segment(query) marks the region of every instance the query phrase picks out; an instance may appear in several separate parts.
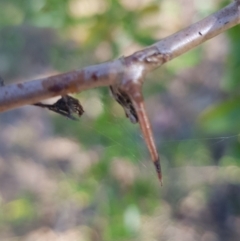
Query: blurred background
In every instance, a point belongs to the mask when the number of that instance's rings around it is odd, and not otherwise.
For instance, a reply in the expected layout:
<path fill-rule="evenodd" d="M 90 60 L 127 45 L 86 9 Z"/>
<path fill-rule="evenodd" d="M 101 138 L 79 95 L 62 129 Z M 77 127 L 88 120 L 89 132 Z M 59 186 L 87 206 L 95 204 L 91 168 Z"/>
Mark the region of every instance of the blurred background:
<path fill-rule="evenodd" d="M 0 114 L 0 241 L 111 241 L 116 240 L 143 241 L 196 241 L 240 240 L 240 98 L 239 94 L 240 86 L 240 27 L 238 26 L 168 63 L 148 76 L 144 88 L 147 109 L 162 162 L 164 187 L 160 187 L 147 149 L 142 138 L 138 125 L 132 125 L 125 117 L 123 110 L 111 97 L 107 88 L 94 89 L 76 95 L 86 111 L 79 121 L 73 121 L 37 107 L 27 106 Z M 30 80 L 92 65 L 130 54 L 197 21 L 230 3 L 230 1 L 212 0 L 208 1 L 194 0 L 33 0 L 0 0 L 0 74 L 5 80 L 5 84 Z"/>

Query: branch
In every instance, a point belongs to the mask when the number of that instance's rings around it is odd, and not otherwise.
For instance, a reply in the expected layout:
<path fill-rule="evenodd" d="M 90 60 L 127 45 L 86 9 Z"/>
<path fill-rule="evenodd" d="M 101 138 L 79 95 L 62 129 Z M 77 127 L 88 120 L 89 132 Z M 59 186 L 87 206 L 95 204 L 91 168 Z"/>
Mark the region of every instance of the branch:
<path fill-rule="evenodd" d="M 32 81 L 4 86 L 0 88 L 0 112 L 1 112 L 29 104 L 33 104 L 45 99 L 59 95 L 63 96 L 67 94 L 102 86 L 111 86 L 111 90 L 115 99 L 123 106 L 127 116 L 133 122 L 139 122 L 142 131 L 156 169 L 160 182 L 162 178 L 159 159 L 148 118 L 145 110 L 141 88 L 142 84 L 147 73 L 152 71 L 172 59 L 184 53 L 232 27 L 240 23 L 240 0 L 236 0 L 224 8 L 200 21 L 154 44 L 127 57 L 123 57 L 116 60 L 57 75 Z"/>
<path fill-rule="evenodd" d="M 116 82 L 121 81 L 123 73 L 129 72 L 129 66 L 131 66 L 131 70 L 134 74 L 138 73 L 140 75 L 149 72 L 170 60 L 184 53 L 232 27 L 240 23 L 240 0 L 237 0 L 221 10 L 194 24 L 166 38 L 147 48 L 137 52 L 130 56 L 112 61 L 89 67 L 49 77 L 22 83 L 8 85 L 0 89 L 0 112 L 1 112 L 29 104 L 32 104 L 51 97 L 58 96 L 102 86 L 108 86 L 113 84 Z"/>

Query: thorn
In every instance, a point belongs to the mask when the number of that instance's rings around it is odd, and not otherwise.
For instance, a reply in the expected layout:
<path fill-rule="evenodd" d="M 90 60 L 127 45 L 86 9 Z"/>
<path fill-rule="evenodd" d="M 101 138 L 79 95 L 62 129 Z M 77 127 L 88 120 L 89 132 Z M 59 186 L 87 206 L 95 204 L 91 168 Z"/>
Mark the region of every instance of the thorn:
<path fill-rule="evenodd" d="M 141 129 L 144 137 L 145 142 L 147 146 L 151 156 L 151 158 L 155 166 L 155 168 L 157 172 L 158 178 L 162 187 L 162 177 L 160 161 L 153 135 L 151 127 L 146 111 L 144 104 L 144 101 L 141 92 L 139 92 L 135 101 L 133 98 L 134 98 L 134 94 L 131 98 L 137 114 L 140 126 Z"/>
<path fill-rule="evenodd" d="M 153 135 L 150 123 L 147 114 L 144 104 L 144 101 L 141 90 L 141 82 L 135 83 L 131 82 L 128 86 L 126 85 L 122 87 L 115 86 L 111 86 L 110 89 L 113 95 L 117 102 L 121 104 L 125 111 L 127 116 L 130 120 L 134 123 L 138 122 L 140 126 L 146 144 L 150 153 L 153 164 L 154 163 L 158 178 L 162 187 L 162 178 L 161 167 L 159 157 Z M 137 121 L 132 121 L 133 119 Z"/>
<path fill-rule="evenodd" d="M 156 171 L 158 175 L 158 178 L 161 184 L 161 186 L 163 186 L 162 177 L 161 167 L 159 158 L 155 160 L 154 163 Z"/>

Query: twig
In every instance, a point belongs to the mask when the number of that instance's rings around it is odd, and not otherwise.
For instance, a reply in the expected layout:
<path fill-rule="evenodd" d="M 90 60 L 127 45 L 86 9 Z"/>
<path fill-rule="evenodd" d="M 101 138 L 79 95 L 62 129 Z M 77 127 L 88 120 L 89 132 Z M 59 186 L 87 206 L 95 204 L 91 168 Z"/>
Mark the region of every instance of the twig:
<path fill-rule="evenodd" d="M 113 84 L 122 80 L 122 75 L 126 72 L 138 73 L 140 75 L 145 74 L 158 67 L 170 60 L 184 53 L 232 27 L 240 23 L 240 1 L 237 0 L 221 10 L 194 24 L 170 36 L 147 48 L 137 52 L 127 57 L 108 62 L 61 74 L 27 82 L 9 85 L 1 88 L 0 91 L 0 112 L 19 107 L 24 105 L 38 102 L 44 99 L 50 98 L 54 96 L 58 96 L 102 86 L 108 86 Z"/>
<path fill-rule="evenodd" d="M 73 115 L 75 115 L 78 117 L 80 117 L 84 112 L 83 108 L 80 103 L 79 100 L 71 96 L 67 95 L 63 96 L 61 96 L 61 98 L 54 103 L 52 104 L 46 104 L 39 102 L 33 104 L 31 105 L 47 109 L 61 115 L 73 120 L 77 120 L 77 118 Z M 0 75 L 0 88 L 4 86 L 5 84 L 3 79 Z"/>
<path fill-rule="evenodd" d="M 45 78 L 22 83 L 8 85 L 0 88 L 0 112 L 19 107 L 23 105 L 36 103 L 44 99 L 55 96 L 64 95 L 71 93 L 102 86 L 111 86 L 114 98 L 124 107 L 126 113 L 131 120 L 139 121 L 139 123 L 156 169 L 160 182 L 162 178 L 159 159 L 148 118 L 145 110 L 141 88 L 143 82 L 146 74 L 172 59 L 184 53 L 232 27 L 240 23 L 240 0 L 236 0 L 221 10 L 190 26 L 164 39 L 149 47 L 135 53 L 127 57 L 123 57 L 113 61 L 87 67 L 82 69 Z"/>

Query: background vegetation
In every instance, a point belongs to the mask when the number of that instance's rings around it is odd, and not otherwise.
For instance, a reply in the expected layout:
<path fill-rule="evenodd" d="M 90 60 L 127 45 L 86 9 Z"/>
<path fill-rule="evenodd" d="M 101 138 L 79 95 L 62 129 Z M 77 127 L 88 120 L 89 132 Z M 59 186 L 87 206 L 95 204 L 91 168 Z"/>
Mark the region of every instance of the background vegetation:
<path fill-rule="evenodd" d="M 28 106 L 1 114 L 0 125 L 0 237 L 2 241 L 17 240 L 21 241 L 44 240 L 84 241 L 99 240 L 109 241 L 116 240 L 172 240 L 199 240 L 204 241 L 227 240 L 239 240 L 240 220 L 240 144 L 239 140 L 240 118 L 239 96 L 240 84 L 239 74 L 240 58 L 240 29 L 239 25 L 228 32 L 209 41 L 203 45 L 167 64 L 149 76 L 144 87 L 147 108 L 153 128 L 163 166 L 164 186 L 160 187 L 147 150 L 140 133 L 138 125 L 133 125 L 125 118 L 122 108 L 110 98 L 108 88 L 96 89 L 77 94 L 86 112 L 80 120 L 75 122 L 40 109 Z M 129 54 L 183 28 L 217 10 L 231 1 L 216 0 L 206 1 L 194 0 L 49 0 L 0 0 L 0 74 L 7 83 L 29 80 L 94 64 Z"/>

